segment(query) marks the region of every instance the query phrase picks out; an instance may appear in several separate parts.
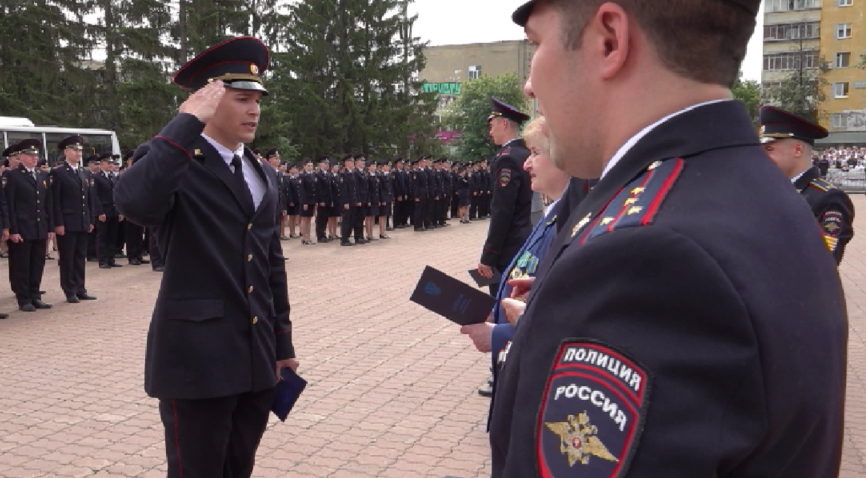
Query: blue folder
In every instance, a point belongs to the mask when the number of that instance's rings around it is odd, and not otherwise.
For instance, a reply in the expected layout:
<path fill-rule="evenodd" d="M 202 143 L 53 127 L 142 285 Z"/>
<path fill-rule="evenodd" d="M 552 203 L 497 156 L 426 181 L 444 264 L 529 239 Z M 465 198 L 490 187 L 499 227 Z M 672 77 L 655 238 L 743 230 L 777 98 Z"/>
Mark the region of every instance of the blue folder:
<path fill-rule="evenodd" d="M 306 381 L 289 368 L 283 368 L 281 371 L 281 380 L 276 384 L 274 398 L 271 410 L 281 421 L 285 421 L 300 395 L 307 385 Z"/>

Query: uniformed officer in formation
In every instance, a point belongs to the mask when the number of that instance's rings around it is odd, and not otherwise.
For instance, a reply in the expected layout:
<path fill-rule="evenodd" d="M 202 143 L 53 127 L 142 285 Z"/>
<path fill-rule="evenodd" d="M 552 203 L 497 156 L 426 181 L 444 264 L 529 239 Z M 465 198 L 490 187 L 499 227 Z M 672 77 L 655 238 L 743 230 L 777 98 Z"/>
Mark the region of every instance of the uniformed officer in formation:
<path fill-rule="evenodd" d="M 327 235 L 328 223 L 331 217 L 331 211 L 334 205 L 332 194 L 332 188 L 333 178 L 329 168 L 329 160 L 328 156 L 319 156 L 317 163 L 318 168 L 315 174 L 315 181 L 317 196 L 316 200 L 318 204 L 315 225 L 316 237 L 318 242 L 326 243 L 330 241 Z"/>
<path fill-rule="evenodd" d="M 261 78 L 268 66 L 269 51 L 258 39 L 240 36 L 209 49 L 182 67 L 174 76 L 174 83 L 195 92 L 181 105 L 179 114 L 151 141 L 149 153 L 123 174 L 114 191 L 119 212 L 141 225 L 159 227 L 159 246 L 165 253 L 166 266 L 149 331 L 145 364 L 145 391 L 159 400 L 160 414 L 164 425 L 169 478 L 251 477 L 256 451 L 267 424 L 276 384 L 283 368 L 296 369 L 285 266 L 277 223 L 278 196 L 276 171 L 256 158 L 243 144 L 253 141 L 260 116 L 259 100 L 267 93 Z"/>
<path fill-rule="evenodd" d="M 52 216 L 57 238 L 61 287 L 69 303 L 77 303 L 83 300 L 94 300 L 97 298 L 89 294 L 85 285 L 85 266 L 87 251 L 87 234 L 94 230 L 96 218 L 94 213 L 97 209 L 92 179 L 80 164 L 84 142 L 82 136 L 74 135 L 61 140 L 58 144 L 58 149 L 63 153 L 65 160 L 61 165 L 51 170 L 52 206 Z"/>
<path fill-rule="evenodd" d="M 529 154 L 524 141 L 518 134 L 520 125 L 530 118 L 516 108 L 491 97 L 492 111 L 488 118 L 491 139 L 500 147 L 493 160 L 493 176 L 495 180 L 492 185 L 488 184 L 487 176 L 483 169 L 479 169 L 480 184 L 478 191 L 479 216 L 483 218 L 487 211 L 485 206 L 487 190 L 493 189 L 490 209 L 491 221 L 477 270 L 484 277 L 493 277 L 493 267 L 500 272 L 506 268 L 531 232 L 532 226 L 530 218 L 532 193 L 529 176 L 522 166 Z M 490 286 L 491 295 L 495 294 L 498 288 L 498 282 Z"/>
<path fill-rule="evenodd" d="M 513 295 L 529 294 L 497 380 L 490 421 L 492 478 L 543 477 L 834 477 L 839 473 L 844 433 L 848 328 L 845 298 L 835 262 L 817 230 L 813 214 L 780 169 L 768 161 L 746 108 L 730 94 L 756 23 L 761 0 L 675 0 L 616 3 L 531 0 L 512 15 L 536 46 L 525 91 L 545 114 L 553 164 L 573 177 L 601 178 L 571 213 L 538 266 L 536 279 Z M 492 181 L 502 180 L 494 160 Z M 498 191 L 494 191 L 493 214 L 495 218 Z"/>
<path fill-rule="evenodd" d="M 302 170 L 298 176 L 297 182 L 300 205 L 298 212 L 300 219 L 300 225 L 302 241 L 302 245 L 315 245 L 311 238 L 311 229 L 312 219 L 315 215 L 317 206 L 317 199 L 316 178 L 313 173 L 312 159 L 304 158 L 300 164 Z"/>
<path fill-rule="evenodd" d="M 19 166 L 4 177 L 4 195 L 8 213 L 9 249 L 9 267 L 10 281 L 21 311 L 32 312 L 38 309 L 48 309 L 52 306 L 42 301 L 40 291 L 46 256 L 46 242 L 52 238 L 54 233 L 51 189 L 49 185 L 49 174 L 36 167 L 42 145 L 40 141 L 35 139 L 21 141 L 16 147 L 20 162 Z"/>
<path fill-rule="evenodd" d="M 393 211 L 393 223 L 395 229 L 401 229 L 407 227 L 409 214 L 408 207 L 410 200 L 408 189 L 408 174 L 405 169 L 405 163 L 404 158 L 400 157 L 394 161 L 394 167 L 391 172 L 392 184 L 395 199 Z"/>
<path fill-rule="evenodd" d="M 340 173 L 339 180 L 339 193 L 341 205 L 341 246 L 352 246 L 365 243 L 358 241 L 359 235 L 355 235 L 355 242 L 350 242 L 349 239 L 355 229 L 356 218 L 358 214 L 362 214 L 361 209 L 362 205 L 358 193 L 358 184 L 353 154 L 346 154 L 342 160 L 344 166 Z"/>
<path fill-rule="evenodd" d="M 97 256 L 99 260 L 99 268 L 108 269 L 122 266 L 116 263 L 116 256 L 120 250 L 116 249 L 119 235 L 123 220 L 122 215 L 118 214 L 114 201 L 114 188 L 118 178 L 112 172 L 113 162 L 111 153 L 104 153 L 97 158 L 100 162 L 100 171 L 92 175 L 96 197 L 94 204 L 99 206 L 96 212 L 97 221 L 96 225 L 97 237 Z"/>
<path fill-rule="evenodd" d="M 429 186 L 428 175 L 424 167 L 425 162 L 425 158 L 421 157 L 412 163 L 413 169 L 410 174 L 410 181 L 412 192 L 412 197 L 414 204 L 413 224 L 415 232 L 421 232 L 427 230 L 428 222 L 428 214 L 427 214 L 429 199 Z"/>
<path fill-rule="evenodd" d="M 126 244 L 126 253 L 128 264 L 137 266 L 150 263 L 150 260 L 144 259 L 145 250 L 145 228 L 131 221 L 122 221 L 122 227 Z M 130 150 L 124 154 L 123 161 L 125 164 L 125 168 L 129 168 L 133 163 L 134 150 Z"/>
<path fill-rule="evenodd" d="M 759 134 L 764 150 L 789 179 L 807 202 L 820 225 L 822 236 L 828 249 L 833 255 L 837 263 L 841 263 L 846 245 L 853 237 L 854 206 L 847 194 L 824 179 L 818 167 L 812 165 L 812 149 L 815 140 L 827 137 L 829 133 L 824 128 L 785 111 L 771 106 L 762 106 L 759 110 Z"/>

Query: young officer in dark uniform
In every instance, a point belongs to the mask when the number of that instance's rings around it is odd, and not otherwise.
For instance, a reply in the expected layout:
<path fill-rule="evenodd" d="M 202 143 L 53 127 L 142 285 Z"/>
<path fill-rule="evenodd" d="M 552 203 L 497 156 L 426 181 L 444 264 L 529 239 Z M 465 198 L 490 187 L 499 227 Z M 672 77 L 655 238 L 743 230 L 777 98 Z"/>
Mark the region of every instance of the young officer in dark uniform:
<path fill-rule="evenodd" d="M 416 167 L 410 172 L 410 182 L 413 194 L 412 199 L 414 203 L 413 220 L 414 230 L 417 232 L 425 231 L 425 219 L 428 206 L 427 206 L 429 198 L 427 176 L 423 168 L 423 157 L 416 160 L 412 165 Z"/>
<path fill-rule="evenodd" d="M 355 217 L 353 226 L 355 242 L 357 244 L 365 244 L 369 242 L 364 236 L 364 229 L 367 218 L 369 214 L 371 205 L 370 200 L 368 180 L 365 165 L 365 158 L 363 154 L 358 153 L 354 155 L 356 181 L 357 187 L 356 192 L 358 200 L 361 204 L 358 213 Z"/>
<path fill-rule="evenodd" d="M 731 95 L 760 5 L 760 0 L 636 0 L 565 2 L 537 0 L 520 7 L 513 17 L 536 46 L 525 91 L 536 99 L 547 120 L 552 163 L 572 176 L 601 179 L 570 215 L 540 264 L 496 385 L 490 428 L 492 477 L 758 477 L 837 477 L 842 449 L 848 328 L 844 295 L 835 263 L 816 229 L 814 216 L 783 174 L 765 156 L 746 108 Z"/>
<path fill-rule="evenodd" d="M 828 249 L 833 255 L 837 263 L 841 263 L 846 245 L 853 237 L 854 205 L 846 193 L 823 179 L 819 168 L 811 164 L 813 141 L 829 136 L 826 129 L 787 112 L 771 106 L 762 106 L 759 110 L 760 129 L 759 134 L 764 150 L 782 171 L 792 182 L 811 208 L 821 227 L 822 236 Z"/>
<path fill-rule="evenodd" d="M 99 172 L 100 170 L 101 161 L 98 154 L 93 154 L 81 160 L 85 167 L 82 170 L 84 177 L 91 181 L 93 185 L 93 175 Z M 94 230 L 87 234 L 87 262 L 98 262 L 97 251 L 97 228 L 95 224 Z"/>
<path fill-rule="evenodd" d="M 118 214 L 114 201 L 114 189 L 116 180 L 111 170 L 112 166 L 111 153 L 103 153 L 99 158 L 101 171 L 93 174 L 92 178 L 96 199 L 101 208 L 97 211 L 97 256 L 99 260 L 99 267 L 105 269 L 122 266 L 116 263 L 115 259 L 117 238 L 122 224 L 122 217 Z"/>
<path fill-rule="evenodd" d="M 312 170 L 312 160 L 308 158 L 304 158 L 300 163 L 302 168 L 297 180 L 300 204 L 299 210 L 301 235 L 303 245 L 316 245 L 311 239 L 311 227 L 312 219 L 315 214 L 317 203 L 316 179 Z"/>
<path fill-rule="evenodd" d="M 243 37 L 226 41 L 197 56 L 175 74 L 174 83 L 196 91 L 181 105 L 179 114 L 152 140 L 149 153 L 124 173 L 114 192 L 120 212 L 142 225 L 159 226 L 160 248 L 166 252 L 166 268 L 149 330 L 145 366 L 145 391 L 159 400 L 159 410 L 165 428 L 169 478 L 248 477 L 252 474 L 256 451 L 266 426 L 280 369 L 298 367 L 293 347 L 285 268 L 277 224 L 278 194 L 276 172 L 255 157 L 243 144 L 253 141 L 260 116 L 259 100 L 266 92 L 259 75 L 268 68 L 268 50 L 258 39 Z"/>
<path fill-rule="evenodd" d="M 88 294 L 85 285 L 85 272 L 87 249 L 87 234 L 93 231 L 99 206 L 94 193 L 91 175 L 80 166 L 83 147 L 83 138 L 77 135 L 68 137 L 59 142 L 58 147 L 65 157 L 65 162 L 51 171 L 51 181 L 53 209 L 52 214 L 58 249 L 61 287 L 69 303 L 77 303 L 83 300 L 96 300 L 94 296 Z"/>
<path fill-rule="evenodd" d="M 504 271 L 532 231 L 532 225 L 530 220 L 532 193 L 529 175 L 522 167 L 529 154 L 523 139 L 518 136 L 519 125 L 530 118 L 514 107 L 492 98 L 493 111 L 488 118 L 491 137 L 495 143 L 501 146 L 493 161 L 493 173 L 496 180 L 493 186 L 493 193 L 490 211 L 491 221 L 479 264 L 476 268 L 483 277 L 492 277 L 492 268 L 496 268 L 500 272 Z M 479 205 L 484 201 L 483 193 L 491 188 L 485 179 L 483 168 L 479 172 L 480 182 Z M 498 289 L 498 282 L 490 286 L 491 295 L 495 294 Z M 483 217 L 484 208 L 479 206 L 479 218 Z"/>
<path fill-rule="evenodd" d="M 139 265 L 151 263 L 142 257 L 145 251 L 145 244 L 144 235 L 145 229 L 141 226 L 131 221 L 126 220 L 121 223 L 126 241 L 128 263 L 131 265 Z M 130 150 L 124 155 L 123 160 L 127 168 L 131 167 L 133 160 L 134 150 Z"/>
<path fill-rule="evenodd" d="M 342 214 L 342 204 L 340 198 L 339 184 L 340 170 L 340 166 L 336 159 L 330 167 L 329 175 L 330 179 L 331 195 L 331 201 L 332 205 L 328 209 L 329 213 L 328 224 L 328 240 L 337 240 L 341 237 L 337 230 L 337 225 L 338 219 Z"/>
<path fill-rule="evenodd" d="M 344 167 L 340 174 L 339 180 L 340 194 L 339 192 L 342 213 L 341 218 L 341 246 L 351 246 L 356 245 L 348 240 L 355 227 L 356 216 L 361 213 L 361 204 L 358 194 L 358 189 L 357 176 L 355 171 L 353 154 L 344 156 L 343 161 Z"/>
<path fill-rule="evenodd" d="M 266 152 L 264 158 L 268 163 L 276 171 L 277 175 L 278 204 L 277 213 L 277 219 L 280 224 L 280 240 L 286 240 L 289 238 L 283 236 L 285 226 L 287 207 L 285 180 L 285 174 L 280 169 L 281 162 L 278 148 L 272 148 Z"/>
<path fill-rule="evenodd" d="M 51 196 L 48 173 L 42 172 L 36 167 L 42 142 L 35 139 L 27 139 L 18 144 L 20 163 L 17 169 L 5 177 L 4 195 L 9 217 L 9 266 L 11 283 L 17 299 L 20 310 L 28 312 L 52 307 L 41 300 L 40 288 L 45 264 L 46 241 L 53 238 L 54 230 L 51 209 Z"/>
<path fill-rule="evenodd" d="M 318 169 L 315 174 L 316 188 L 317 195 L 316 199 L 318 203 L 315 226 L 317 241 L 325 243 L 329 242 L 327 235 L 327 227 L 330 216 L 330 212 L 333 206 L 332 189 L 332 177 L 329 168 L 329 158 L 321 155 L 318 159 Z"/>

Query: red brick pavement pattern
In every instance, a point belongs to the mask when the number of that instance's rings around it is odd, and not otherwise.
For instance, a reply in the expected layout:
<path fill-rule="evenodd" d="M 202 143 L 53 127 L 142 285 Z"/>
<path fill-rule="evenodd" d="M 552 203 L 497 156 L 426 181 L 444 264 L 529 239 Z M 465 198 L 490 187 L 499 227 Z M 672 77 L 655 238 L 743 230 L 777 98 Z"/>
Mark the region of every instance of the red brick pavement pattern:
<path fill-rule="evenodd" d="M 489 356 L 478 353 L 457 327 L 407 300 L 424 265 L 429 264 L 469 282 L 467 270 L 476 264 L 488 221 L 461 226 L 456 220 L 450 228 L 422 233 L 401 230 L 391 233 L 393 238 L 347 249 L 334 243 L 302 247 L 297 239 L 283 243 L 286 256 L 296 347 L 308 387 L 285 424 L 272 417 L 258 453 L 255 477 L 367 477 L 402 478 L 481 477 L 489 475 L 488 445 L 485 431 L 488 401 L 475 391 L 488 377 Z M 48 261 L 43 286 L 51 311 L 19 312 L 6 280 L 7 261 L 3 259 L 0 311 L 12 311 L 9 319 L 0 321 L 0 477 L 165 477 L 163 433 L 156 402 L 143 392 L 143 363 L 146 334 L 161 275 L 146 265 L 103 270 L 88 262 L 87 287 L 99 300 L 67 305 L 61 292 L 56 262 Z"/>
<path fill-rule="evenodd" d="M 393 239 L 348 249 L 331 244 L 300 246 L 298 240 L 284 242 L 301 374 L 311 383 L 285 424 L 272 418 L 259 451 L 255 477 L 440 478 L 446 475 L 467 478 L 488 476 L 489 462 L 485 426 L 488 401 L 475 393 L 487 377 L 488 356 L 477 353 L 456 327 L 407 301 L 422 266 L 428 264 L 468 281 L 465 271 L 475 264 L 487 221 L 418 234 L 404 230 L 392 233 Z M 33 313 L 13 312 L 9 320 L 0 321 L 0 477 L 165 477 L 163 435 L 155 400 L 147 397 L 142 390 L 143 352 L 148 323 L 160 276 L 145 266 L 103 271 L 88 263 L 88 289 L 100 300 L 76 305 L 66 304 L 59 289 L 56 263 L 48 262 L 43 286 L 54 309 Z M 849 303 L 850 333 L 846 430 L 841 478 L 866 477 L 866 253 L 866 220 L 858 217 L 858 235 L 849 247 L 841 272 Z M 9 292 L 0 302 L 0 310 L 16 310 L 14 300 Z M 866 197 L 854 197 L 859 210 L 866 211 Z"/>

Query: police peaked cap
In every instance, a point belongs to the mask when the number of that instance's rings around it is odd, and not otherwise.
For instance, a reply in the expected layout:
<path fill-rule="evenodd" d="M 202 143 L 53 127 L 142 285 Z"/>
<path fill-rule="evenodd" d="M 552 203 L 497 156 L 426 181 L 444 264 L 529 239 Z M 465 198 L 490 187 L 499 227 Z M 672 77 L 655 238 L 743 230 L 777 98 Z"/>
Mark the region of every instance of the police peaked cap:
<path fill-rule="evenodd" d="M 271 148 L 266 152 L 265 157 L 266 159 L 270 159 L 270 158 L 275 156 L 279 156 L 279 153 L 278 148 Z M 255 154 L 259 154 L 261 153 L 257 153 Z"/>
<path fill-rule="evenodd" d="M 100 163 L 99 155 L 94 154 L 89 156 L 84 160 L 85 165 L 86 164 L 93 163 Z"/>
<path fill-rule="evenodd" d="M 762 106 L 759 110 L 759 135 L 761 143 L 766 143 L 781 139 L 796 139 L 812 145 L 816 139 L 826 138 L 829 133 L 825 128 L 783 110 L 770 106 Z"/>
<path fill-rule="evenodd" d="M 488 122 L 497 117 L 502 117 L 520 124 L 530 119 L 531 118 L 516 108 L 493 97 L 490 97 L 492 105 L 492 111 L 487 120 Z"/>
<path fill-rule="evenodd" d="M 18 155 L 18 143 L 15 143 L 6 148 L 2 153 L 3 158 L 13 157 Z"/>
<path fill-rule="evenodd" d="M 519 7 L 512 13 L 512 21 L 521 27 L 525 27 L 528 20 L 537 1 L 538 0 L 530 0 Z M 718 1 L 724 1 L 733 4 L 742 8 L 754 17 L 758 13 L 761 0 L 715 0 Z M 574 1 L 581 1 L 579 0 L 571 0 Z"/>
<path fill-rule="evenodd" d="M 125 162 L 130 159 L 131 159 L 134 153 L 134 150 L 128 150 L 123 156 L 123 161 Z"/>
<path fill-rule="evenodd" d="M 58 143 L 58 149 L 62 151 L 68 148 L 70 149 L 83 150 L 84 141 L 81 135 L 74 135 L 68 137 L 64 139 Z"/>
<path fill-rule="evenodd" d="M 355 160 L 365 160 L 365 155 L 362 153 L 355 153 L 353 156 Z"/>
<path fill-rule="evenodd" d="M 225 86 L 233 89 L 258 91 L 265 95 L 269 94 L 262 83 L 261 75 L 267 70 L 269 63 L 269 52 L 267 47 L 258 39 L 251 37 L 237 37 L 223 42 L 208 49 L 191 60 L 175 73 L 173 80 L 176 85 L 195 91 L 213 81 L 220 80 L 224 82 Z"/>
<path fill-rule="evenodd" d="M 42 145 L 41 141 L 37 139 L 25 139 L 15 145 L 17 154 L 38 154 L 39 150 L 41 149 Z"/>
<path fill-rule="evenodd" d="M 317 161 L 318 163 L 329 162 L 329 156 L 327 155 L 322 155 L 318 157 Z"/>

